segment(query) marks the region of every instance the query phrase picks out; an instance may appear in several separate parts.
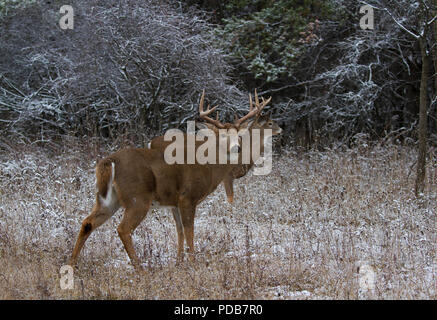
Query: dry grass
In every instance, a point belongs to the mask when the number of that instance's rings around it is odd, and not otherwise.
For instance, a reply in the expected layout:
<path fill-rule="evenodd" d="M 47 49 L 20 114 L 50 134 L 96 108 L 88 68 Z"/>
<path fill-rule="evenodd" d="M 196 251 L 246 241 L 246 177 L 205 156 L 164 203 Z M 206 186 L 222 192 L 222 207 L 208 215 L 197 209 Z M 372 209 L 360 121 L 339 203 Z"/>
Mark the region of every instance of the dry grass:
<path fill-rule="evenodd" d="M 82 220 L 88 214 L 94 199 L 94 166 L 99 155 L 96 148 L 81 147 L 73 141 L 67 141 L 63 150 L 51 155 L 42 149 L 23 147 L 5 152 L 0 157 L 0 299 L 307 299 L 350 299 L 365 298 L 388 299 L 437 299 L 436 164 L 433 159 L 429 166 L 426 192 L 420 200 L 412 194 L 414 173 L 406 179 L 417 152 L 406 147 L 391 146 L 384 148 L 359 148 L 342 152 L 308 153 L 301 155 L 286 151 L 274 161 L 274 170 L 269 176 L 261 177 L 250 174 L 236 183 L 236 203 L 232 206 L 226 203 L 222 185 L 199 206 L 196 216 L 195 229 L 196 262 L 175 266 L 176 250 L 176 230 L 170 213 L 164 210 L 151 212 L 133 235 L 137 251 L 149 270 L 148 275 L 136 275 L 115 231 L 122 212 L 94 232 L 81 254 L 75 274 L 74 290 L 60 290 L 60 268 L 68 259 Z M 360 290 L 358 269 L 363 264 L 370 265 L 375 272 L 375 291 L 363 294 Z"/>

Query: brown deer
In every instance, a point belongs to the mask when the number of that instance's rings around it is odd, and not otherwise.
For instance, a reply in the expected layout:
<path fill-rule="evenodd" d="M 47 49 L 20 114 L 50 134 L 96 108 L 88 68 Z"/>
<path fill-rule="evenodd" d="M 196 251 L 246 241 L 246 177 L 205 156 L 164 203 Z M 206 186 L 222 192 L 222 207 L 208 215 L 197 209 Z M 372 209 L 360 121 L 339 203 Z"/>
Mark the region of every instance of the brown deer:
<path fill-rule="evenodd" d="M 234 123 L 229 125 L 234 125 L 235 127 L 240 129 L 240 134 L 246 130 L 249 137 L 249 143 L 248 147 L 252 150 L 252 129 L 260 129 L 260 153 L 264 152 L 264 137 L 265 129 L 271 129 L 272 136 L 280 134 L 282 130 L 277 123 L 270 119 L 270 113 L 261 116 L 262 109 L 269 103 L 271 99 L 259 101 L 256 89 L 255 90 L 255 106 L 253 105 L 252 96 L 249 94 L 250 109 L 248 114 L 242 118 L 236 118 Z M 250 163 L 234 165 L 234 168 L 223 178 L 223 183 L 227 197 L 229 203 L 233 203 L 234 196 L 233 187 L 233 181 L 246 175 L 253 166 L 255 161 L 251 156 L 250 158 Z M 152 149 L 164 150 L 170 142 L 164 140 L 163 136 L 154 138 L 149 144 L 147 148 Z M 206 123 L 207 127 L 214 130 L 214 125 L 216 124 L 209 122 L 212 124 Z M 255 120 L 250 118 L 255 117 Z M 217 120 L 218 118 L 218 112 L 217 114 Z"/>
<path fill-rule="evenodd" d="M 92 232 L 110 218 L 122 206 L 125 210 L 122 220 L 117 229 L 119 236 L 132 263 L 137 270 L 141 270 L 140 262 L 135 252 L 131 235 L 144 218 L 152 205 L 172 207 L 176 223 L 178 236 L 178 261 L 183 261 L 184 236 L 188 247 L 188 251 L 193 259 L 194 249 L 194 219 L 196 207 L 200 202 L 217 188 L 227 174 L 233 169 L 234 165 L 228 164 L 199 164 L 196 159 L 195 164 L 168 164 L 164 158 L 164 151 L 155 149 L 127 148 L 112 154 L 99 162 L 96 168 L 97 190 L 95 203 L 90 215 L 83 220 L 82 224 L 69 264 L 74 266 L 85 242 Z M 217 107 L 203 111 L 204 91 L 199 104 L 200 117 L 215 127 L 214 132 L 217 138 L 225 143 L 216 143 L 217 159 L 224 144 L 228 160 L 232 153 L 240 154 L 240 143 L 241 139 L 237 138 L 239 129 L 237 125 L 223 123 L 208 117 Z M 184 133 L 184 150 L 187 157 L 187 143 L 188 135 Z M 216 128 L 227 129 L 225 133 L 221 132 Z M 202 144 L 196 140 L 196 149 Z"/>

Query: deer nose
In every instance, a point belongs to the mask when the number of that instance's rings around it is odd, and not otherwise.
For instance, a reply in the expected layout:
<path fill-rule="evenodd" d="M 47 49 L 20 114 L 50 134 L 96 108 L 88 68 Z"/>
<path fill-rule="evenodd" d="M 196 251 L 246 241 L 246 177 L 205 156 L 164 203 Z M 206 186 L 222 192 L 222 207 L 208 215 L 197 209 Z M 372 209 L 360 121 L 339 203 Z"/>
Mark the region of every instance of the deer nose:
<path fill-rule="evenodd" d="M 241 149 L 242 148 L 238 145 L 233 145 L 235 146 L 231 147 L 231 153 L 240 153 Z"/>

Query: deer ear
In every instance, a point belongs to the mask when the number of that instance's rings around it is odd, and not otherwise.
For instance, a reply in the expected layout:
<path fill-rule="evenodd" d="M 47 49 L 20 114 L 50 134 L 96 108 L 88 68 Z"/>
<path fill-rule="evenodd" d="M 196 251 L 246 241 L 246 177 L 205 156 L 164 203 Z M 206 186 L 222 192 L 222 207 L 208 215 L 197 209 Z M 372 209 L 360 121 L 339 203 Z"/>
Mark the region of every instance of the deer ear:
<path fill-rule="evenodd" d="M 268 118 L 267 118 L 264 115 L 260 116 L 257 120 L 257 124 L 261 126 L 263 126 L 268 120 Z"/>
<path fill-rule="evenodd" d="M 268 121 L 270 120 L 271 112 L 271 111 L 268 112 L 261 115 L 257 118 L 257 123 L 262 126 L 263 125 Z"/>

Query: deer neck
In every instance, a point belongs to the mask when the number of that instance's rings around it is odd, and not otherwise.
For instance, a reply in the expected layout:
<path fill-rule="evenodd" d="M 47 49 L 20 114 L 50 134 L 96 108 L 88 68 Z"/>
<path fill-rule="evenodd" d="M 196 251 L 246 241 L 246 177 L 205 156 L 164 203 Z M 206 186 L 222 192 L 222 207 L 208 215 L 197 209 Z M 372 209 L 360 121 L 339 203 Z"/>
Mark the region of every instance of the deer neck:
<path fill-rule="evenodd" d="M 249 129 L 250 137 L 250 150 L 251 154 L 250 161 L 250 167 L 252 167 L 255 162 L 264 154 L 266 141 L 270 138 L 269 137 L 266 133 L 265 129 L 259 128 L 251 128 Z M 255 131 L 252 130 L 257 129 L 258 129 L 259 133 L 257 136 Z"/>

